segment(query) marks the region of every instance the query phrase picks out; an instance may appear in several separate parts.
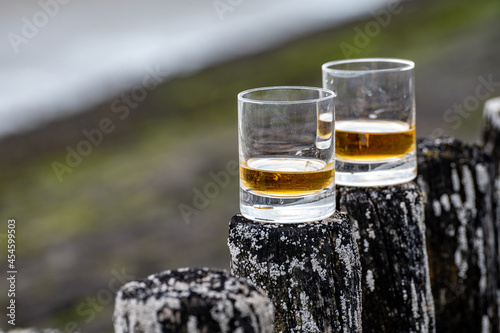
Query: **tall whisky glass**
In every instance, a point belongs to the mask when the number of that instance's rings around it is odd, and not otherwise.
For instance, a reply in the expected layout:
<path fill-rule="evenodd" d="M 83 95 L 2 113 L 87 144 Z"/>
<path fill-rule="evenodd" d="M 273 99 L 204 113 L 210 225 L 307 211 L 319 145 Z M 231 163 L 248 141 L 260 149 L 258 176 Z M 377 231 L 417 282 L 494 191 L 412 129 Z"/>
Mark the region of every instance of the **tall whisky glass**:
<path fill-rule="evenodd" d="M 415 178 L 417 174 L 415 120 L 414 67 L 414 63 L 407 60 L 378 58 L 335 61 L 322 65 L 323 87 L 332 90 L 335 94 L 335 113 L 336 181 L 337 185 L 365 187 L 393 185 L 408 182 Z"/>
<path fill-rule="evenodd" d="M 260 88 L 244 91 L 238 94 L 238 121 L 240 177 L 240 207 L 242 215 L 256 221 L 282 223 L 295 223 L 321 220 L 332 215 L 335 209 L 335 188 L 334 127 L 333 92 L 323 88 L 285 86 Z"/>

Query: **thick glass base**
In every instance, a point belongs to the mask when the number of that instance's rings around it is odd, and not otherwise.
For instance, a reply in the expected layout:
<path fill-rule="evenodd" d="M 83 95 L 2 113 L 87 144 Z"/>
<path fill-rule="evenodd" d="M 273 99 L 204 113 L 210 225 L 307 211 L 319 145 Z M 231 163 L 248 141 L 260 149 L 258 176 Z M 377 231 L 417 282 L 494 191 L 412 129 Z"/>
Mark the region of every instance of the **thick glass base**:
<path fill-rule="evenodd" d="M 415 154 L 411 153 L 404 158 L 390 161 L 373 163 L 367 162 L 348 162 L 337 160 L 336 165 L 335 181 L 337 185 L 359 187 L 363 187 L 386 186 L 406 183 L 416 178 L 417 174 L 417 163 Z"/>
<path fill-rule="evenodd" d="M 328 187 L 317 193 L 301 196 L 286 196 L 281 197 L 277 196 L 266 196 L 260 193 L 256 193 L 248 189 L 240 188 L 240 206 L 241 214 L 247 218 L 259 222 L 282 223 L 298 223 L 318 221 L 326 218 L 332 215 L 335 210 L 335 189 Z"/>

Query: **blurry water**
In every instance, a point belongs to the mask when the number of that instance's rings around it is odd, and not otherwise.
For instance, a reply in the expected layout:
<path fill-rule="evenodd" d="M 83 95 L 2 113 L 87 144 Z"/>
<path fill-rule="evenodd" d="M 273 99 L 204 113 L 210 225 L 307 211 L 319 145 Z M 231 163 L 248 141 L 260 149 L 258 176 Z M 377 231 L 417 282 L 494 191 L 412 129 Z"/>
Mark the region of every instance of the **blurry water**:
<path fill-rule="evenodd" d="M 76 112 L 139 84 L 153 71 L 163 78 L 202 68 L 217 61 L 223 61 L 239 55 L 251 53 L 321 28 L 330 27 L 362 15 L 368 15 L 370 11 L 385 5 L 388 0 L 275 0 L 271 2 L 263 0 L 143 0 L 125 1 L 113 0 L 22 0 L 18 1 L 3 1 L 0 5 L 0 103 L 0 136 L 37 125 L 65 113 Z"/>

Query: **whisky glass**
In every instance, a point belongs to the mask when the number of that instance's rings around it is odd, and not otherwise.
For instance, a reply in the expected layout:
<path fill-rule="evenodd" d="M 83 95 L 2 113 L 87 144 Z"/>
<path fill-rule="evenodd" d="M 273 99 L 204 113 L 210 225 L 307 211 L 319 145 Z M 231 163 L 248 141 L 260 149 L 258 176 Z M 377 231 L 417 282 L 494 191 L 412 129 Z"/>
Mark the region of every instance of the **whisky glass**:
<path fill-rule="evenodd" d="M 335 113 L 336 185 L 364 187 L 373 186 L 385 186 L 405 183 L 414 179 L 417 174 L 415 120 L 414 63 L 408 60 L 377 58 L 373 59 L 359 59 L 328 62 L 322 66 L 323 80 L 323 87 L 332 90 L 335 94 Z"/>
<path fill-rule="evenodd" d="M 323 88 L 285 86 L 260 88 L 243 91 L 238 96 L 238 118 L 240 181 L 240 207 L 242 215 L 255 221 L 281 223 L 297 223 L 321 220 L 332 215 L 335 209 L 335 188 L 334 127 L 333 92 Z"/>

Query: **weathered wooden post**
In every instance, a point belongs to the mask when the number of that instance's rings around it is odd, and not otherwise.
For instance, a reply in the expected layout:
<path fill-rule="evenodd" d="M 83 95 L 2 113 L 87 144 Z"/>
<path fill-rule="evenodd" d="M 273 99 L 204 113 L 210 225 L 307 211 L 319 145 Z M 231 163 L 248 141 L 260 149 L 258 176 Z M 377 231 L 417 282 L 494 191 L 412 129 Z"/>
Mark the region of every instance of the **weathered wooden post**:
<path fill-rule="evenodd" d="M 358 251 L 353 235 L 350 221 L 347 215 L 336 212 L 331 218 L 313 223 L 288 224 L 261 223 L 252 221 L 236 214 L 230 221 L 228 242 L 231 255 L 231 273 L 237 276 L 246 277 L 265 291 L 276 307 L 275 332 L 361 332 L 361 310 L 360 267 Z"/>
<path fill-rule="evenodd" d="M 484 148 L 485 152 L 491 155 L 494 161 L 493 203 L 493 210 L 494 222 L 496 229 L 495 248 L 497 249 L 496 258 L 497 288 L 497 326 L 496 331 L 500 333 L 500 96 L 489 100 L 484 104 L 482 134 L 482 145 Z"/>
<path fill-rule="evenodd" d="M 348 213 L 351 218 L 360 254 L 362 271 L 362 314 L 363 332 L 434 332 L 435 328 L 434 306 L 429 275 L 429 271 L 425 241 L 424 204 L 419 188 L 414 182 L 403 185 L 367 188 L 337 187 L 338 209 Z"/>
<path fill-rule="evenodd" d="M 432 288 L 435 300 L 437 325 L 437 331 L 464 332 L 478 331 L 487 332 L 498 332 L 498 233 L 499 229 L 494 220 L 493 209 L 494 198 L 493 193 L 494 175 L 492 158 L 476 145 L 468 145 L 450 138 L 443 138 L 435 140 L 421 140 L 419 144 L 419 183 L 426 197 L 426 210 L 427 242 Z"/>
<path fill-rule="evenodd" d="M 419 143 L 419 182 L 427 197 L 426 212 L 427 234 L 432 286 L 436 303 L 437 329 L 442 330 L 464 332 L 476 331 L 489 332 L 500 332 L 500 97 L 485 102 L 482 130 L 482 145 L 467 145 L 453 139 L 423 140 Z"/>
<path fill-rule="evenodd" d="M 482 132 L 482 145 L 469 145 L 450 138 L 420 140 L 418 148 L 419 156 L 419 176 L 418 181 L 426 197 L 425 217 L 432 288 L 435 300 L 437 331 L 464 332 L 478 331 L 485 332 L 500 332 L 500 165 L 500 97 L 485 102 Z"/>
<path fill-rule="evenodd" d="M 484 107 L 483 120 L 482 145 L 484 148 L 485 152 L 491 155 L 494 161 L 494 166 L 493 211 L 494 219 L 497 230 L 500 230 L 500 97 L 499 97 L 486 101 Z M 499 231 L 496 238 L 497 258 L 497 274 L 500 274 L 500 233 Z M 499 295 L 500 295 L 500 278 L 499 276 L 497 291 Z M 498 305 L 500 313 L 500 296 L 499 296 Z M 500 315 L 499 313 L 499 321 L 500 323 Z"/>
<path fill-rule="evenodd" d="M 206 268 L 198 269 L 185 268 L 173 271 L 166 271 L 151 275 L 145 279 L 129 282 L 120 289 L 116 297 L 115 309 L 113 318 L 115 333 L 134 333 L 188 332 L 193 333 L 226 332 L 249 332 L 272 333 L 274 316 L 273 305 L 263 292 L 259 290 L 246 280 L 230 276 L 228 272 Z"/>

